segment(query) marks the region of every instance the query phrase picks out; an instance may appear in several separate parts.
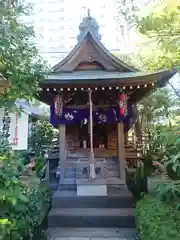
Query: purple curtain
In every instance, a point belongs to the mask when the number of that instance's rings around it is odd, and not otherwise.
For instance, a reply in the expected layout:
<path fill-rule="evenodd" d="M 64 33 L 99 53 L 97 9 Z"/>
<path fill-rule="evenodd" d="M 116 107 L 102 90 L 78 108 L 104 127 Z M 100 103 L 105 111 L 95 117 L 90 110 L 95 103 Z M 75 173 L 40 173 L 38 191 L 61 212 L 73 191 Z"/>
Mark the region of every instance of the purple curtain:
<path fill-rule="evenodd" d="M 120 116 L 119 112 L 119 108 L 118 106 L 114 107 L 110 107 L 106 110 L 99 108 L 98 109 L 93 111 L 93 121 L 99 124 L 104 123 L 110 123 L 119 122 L 123 121 L 124 125 L 124 130 L 127 131 L 129 130 L 136 118 L 136 115 L 133 109 L 132 104 L 128 103 L 128 114 L 125 116 Z M 63 108 L 63 112 L 62 117 L 59 117 L 55 115 L 54 107 L 53 103 L 50 108 L 50 122 L 53 126 L 57 126 L 60 124 L 66 124 L 66 125 L 79 123 L 83 121 L 85 120 L 83 119 L 89 119 L 89 108 L 82 109 L 72 108 Z"/>

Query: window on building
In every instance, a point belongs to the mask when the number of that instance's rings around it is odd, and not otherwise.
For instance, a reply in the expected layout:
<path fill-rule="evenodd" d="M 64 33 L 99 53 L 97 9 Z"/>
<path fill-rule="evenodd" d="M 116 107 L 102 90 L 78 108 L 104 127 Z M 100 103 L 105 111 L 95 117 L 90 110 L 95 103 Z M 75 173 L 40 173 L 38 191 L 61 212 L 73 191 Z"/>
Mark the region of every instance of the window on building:
<path fill-rule="evenodd" d="M 64 16 L 60 16 L 58 19 L 59 21 L 63 21 L 64 20 Z"/>
<path fill-rule="evenodd" d="M 45 30 L 44 26 L 40 26 L 38 27 L 34 27 L 35 31 L 39 32 L 43 32 Z"/>
<path fill-rule="evenodd" d="M 63 45 L 59 45 L 58 48 L 62 50 L 66 49 L 65 48 L 65 46 Z"/>
<path fill-rule="evenodd" d="M 60 12 L 64 12 L 64 8 L 60 8 L 59 11 Z"/>
<path fill-rule="evenodd" d="M 99 7 L 102 9 L 103 9 L 107 6 L 104 4 Z"/>
<path fill-rule="evenodd" d="M 101 24 L 100 26 L 100 30 L 101 28 L 104 29 L 106 28 L 106 24 Z"/>
<path fill-rule="evenodd" d="M 64 30 L 64 25 L 62 25 L 59 27 L 60 31 Z"/>

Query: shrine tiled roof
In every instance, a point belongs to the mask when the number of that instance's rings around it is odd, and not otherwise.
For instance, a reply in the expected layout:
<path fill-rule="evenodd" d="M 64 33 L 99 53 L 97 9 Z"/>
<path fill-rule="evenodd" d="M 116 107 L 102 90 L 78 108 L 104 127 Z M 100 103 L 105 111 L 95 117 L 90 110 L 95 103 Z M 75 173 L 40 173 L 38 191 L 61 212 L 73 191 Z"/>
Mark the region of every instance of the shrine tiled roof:
<path fill-rule="evenodd" d="M 112 95 L 116 89 L 122 88 L 126 90 L 132 102 L 137 102 L 152 93 L 156 88 L 165 86 L 166 84 L 177 71 L 176 69 L 171 69 L 163 71 L 150 73 L 141 71 L 121 60 L 109 52 L 102 43 L 99 32 L 99 27 L 95 19 L 91 16 L 88 10 L 88 16 L 84 18 L 79 28 L 78 42 L 68 55 L 60 62 L 55 65 L 52 69 L 52 73 L 46 77 L 44 81 L 41 84 L 41 88 L 40 99 L 48 104 L 51 102 L 53 97 L 59 92 L 63 91 L 63 95 L 68 95 L 68 93 L 74 94 L 73 90 L 79 95 L 79 91 L 90 88 L 101 91 L 102 90 L 112 90 Z"/>
<path fill-rule="evenodd" d="M 140 82 L 162 82 L 163 80 L 163 83 L 170 79 L 176 72 L 175 68 L 171 71 L 167 70 L 168 71 L 163 71 L 151 73 L 139 72 L 107 72 L 102 70 L 92 71 L 93 70 L 85 71 L 63 72 L 50 74 L 44 83 L 51 83 L 60 84 L 67 83 L 71 84 L 76 83 L 92 83 L 94 82 L 99 83 L 103 82 L 116 83 L 124 83 L 124 84 Z"/>

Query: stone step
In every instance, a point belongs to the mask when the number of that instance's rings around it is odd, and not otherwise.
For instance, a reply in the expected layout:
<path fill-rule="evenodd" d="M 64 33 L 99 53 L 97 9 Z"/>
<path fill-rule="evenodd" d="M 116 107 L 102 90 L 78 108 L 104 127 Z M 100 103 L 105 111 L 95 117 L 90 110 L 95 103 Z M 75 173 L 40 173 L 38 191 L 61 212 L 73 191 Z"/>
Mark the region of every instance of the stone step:
<path fill-rule="evenodd" d="M 107 216 L 112 217 L 123 216 L 125 217 L 130 216 L 135 216 L 135 209 L 131 208 L 93 208 L 58 208 L 54 209 L 51 209 L 49 216 L 100 216 L 102 217 Z"/>
<path fill-rule="evenodd" d="M 98 238 L 100 237 L 96 238 L 87 238 L 81 237 L 83 238 L 79 237 L 81 238 L 77 237 L 65 237 L 51 238 L 51 237 L 47 239 L 49 240 L 136 240 L 136 238 L 111 238 L 113 237 L 108 238 L 104 238 L 104 237 L 102 238 Z"/>
<path fill-rule="evenodd" d="M 59 191 L 54 194 L 52 198 L 52 208 L 60 208 L 58 207 L 65 208 L 114 208 L 131 208 L 135 207 L 135 202 L 133 198 L 126 195 L 125 194 L 119 197 L 105 196 L 78 196 L 76 195 L 76 191 L 74 191 L 74 195 L 73 196 L 73 191 L 69 192 L 70 191 Z"/>
<path fill-rule="evenodd" d="M 60 199 L 59 198 L 60 198 L 63 196 L 74 196 L 75 193 L 76 195 L 77 189 L 77 188 L 75 184 L 60 184 L 59 186 L 59 190 L 52 196 L 52 200 L 54 199 L 54 196 L 56 196 L 55 199 L 56 197 L 59 202 Z M 59 193 L 63 193 L 59 195 L 59 197 L 58 197 L 58 192 Z M 72 194 L 73 192 L 73 195 Z"/>
<path fill-rule="evenodd" d="M 49 228 L 47 232 L 47 236 L 51 239 L 57 239 L 55 240 L 62 239 L 67 239 L 72 240 L 74 237 L 74 240 L 92 239 L 96 240 L 99 239 L 114 239 L 119 240 L 124 239 L 122 240 L 129 239 L 127 240 L 134 239 L 135 239 L 136 235 L 136 229 L 132 228 L 133 229 L 119 228 Z"/>
<path fill-rule="evenodd" d="M 48 226 L 51 227 L 106 227 L 127 228 L 133 228 L 135 225 L 135 209 L 131 208 L 77 208 L 52 208 L 48 216 Z"/>

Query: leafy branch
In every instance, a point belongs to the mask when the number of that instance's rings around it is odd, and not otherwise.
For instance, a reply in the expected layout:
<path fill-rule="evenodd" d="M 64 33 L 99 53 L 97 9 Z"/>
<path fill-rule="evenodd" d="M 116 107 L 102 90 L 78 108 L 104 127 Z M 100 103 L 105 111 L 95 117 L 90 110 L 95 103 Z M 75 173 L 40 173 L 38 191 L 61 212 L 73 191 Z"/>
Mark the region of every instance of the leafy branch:
<path fill-rule="evenodd" d="M 34 43 L 35 35 L 34 31 L 32 27 L 28 27 L 21 22 L 21 17 L 25 15 L 29 14 L 29 8 L 22 4 L 18 3 L 9 6 L 9 1 L 0 1 L 0 21 L 0 68 L 1 80 L 10 82 L 10 84 L 2 90 L 0 92 L 0 106 L 10 104 L 10 105 L 18 98 L 23 98 L 28 100 L 32 99 L 34 95 L 38 93 L 39 87 L 39 83 L 44 77 L 48 70 L 47 65 L 42 59 L 38 53 L 37 49 Z"/>

